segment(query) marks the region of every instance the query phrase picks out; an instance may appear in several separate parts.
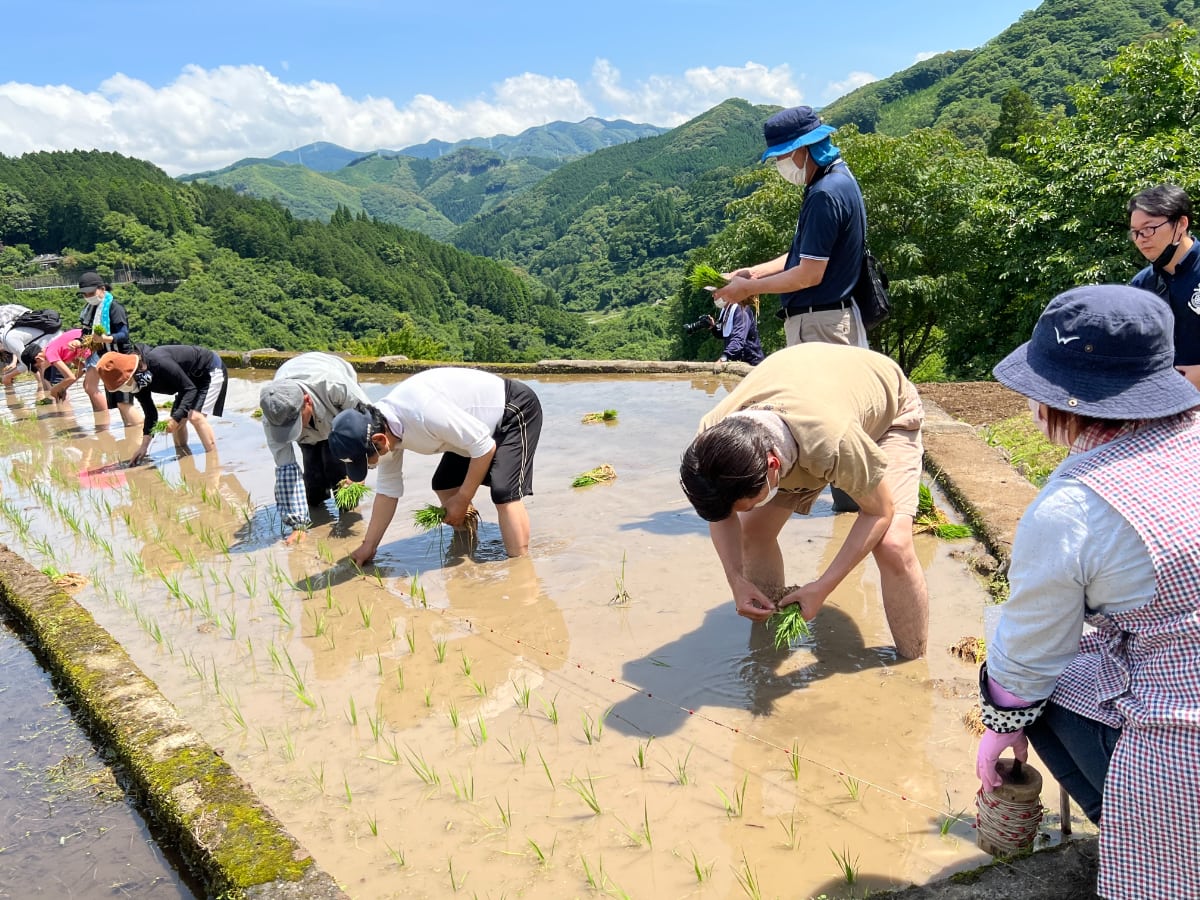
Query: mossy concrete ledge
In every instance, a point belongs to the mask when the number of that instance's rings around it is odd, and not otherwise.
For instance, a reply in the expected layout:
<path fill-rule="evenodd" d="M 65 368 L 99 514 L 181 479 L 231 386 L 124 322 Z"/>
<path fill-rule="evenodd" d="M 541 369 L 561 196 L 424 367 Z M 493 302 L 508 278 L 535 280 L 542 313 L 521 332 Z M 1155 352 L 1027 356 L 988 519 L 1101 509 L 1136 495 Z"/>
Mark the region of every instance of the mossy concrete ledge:
<path fill-rule="evenodd" d="M 693 374 L 698 375 L 726 374 L 743 375 L 751 369 L 746 363 L 738 362 L 717 363 L 713 362 L 614 360 L 548 360 L 526 363 L 476 363 L 457 361 L 424 361 L 395 356 L 376 358 L 334 353 L 347 361 L 358 373 L 389 374 L 410 374 L 428 369 L 449 366 L 473 368 L 514 377 L 535 377 L 541 375 L 595 375 Z M 247 351 L 220 351 L 219 355 L 227 366 L 272 371 L 299 354 L 268 349 Z"/>
<path fill-rule="evenodd" d="M 1037 489 L 1015 469 L 999 451 L 989 446 L 970 425 L 954 419 L 932 400 L 923 397 L 926 415 L 923 436 L 925 451 L 924 467 L 1006 570 L 1009 563 L 1018 522 L 1024 511 L 1037 495 Z"/>
<path fill-rule="evenodd" d="M 0 546 L 0 601 L 25 630 L 42 659 L 97 735 L 122 763 L 149 814 L 176 844 L 203 882 L 210 897 L 226 898 L 342 898 L 346 895 L 225 762 L 179 714 L 113 638 L 77 602 L 7 547 Z"/>

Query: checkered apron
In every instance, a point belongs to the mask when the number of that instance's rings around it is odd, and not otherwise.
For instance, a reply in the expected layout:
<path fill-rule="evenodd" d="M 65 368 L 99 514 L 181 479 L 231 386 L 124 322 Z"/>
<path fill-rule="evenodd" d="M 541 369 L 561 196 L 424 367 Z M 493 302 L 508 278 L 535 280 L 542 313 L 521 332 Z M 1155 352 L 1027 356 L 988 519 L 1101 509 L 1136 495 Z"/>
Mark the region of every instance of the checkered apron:
<path fill-rule="evenodd" d="M 1105 784 L 1101 822 L 1098 895 L 1112 900 L 1200 898 L 1200 490 L 1200 420 L 1191 412 L 1149 426 L 1104 448 L 1065 471 L 1092 489 L 1131 524 L 1147 547 L 1155 572 L 1155 598 L 1142 609 L 1108 615 L 1088 614 L 1087 621 L 1097 629 L 1082 638 L 1079 654 L 1060 678 L 1051 701 L 1083 716 L 1122 729 Z"/>

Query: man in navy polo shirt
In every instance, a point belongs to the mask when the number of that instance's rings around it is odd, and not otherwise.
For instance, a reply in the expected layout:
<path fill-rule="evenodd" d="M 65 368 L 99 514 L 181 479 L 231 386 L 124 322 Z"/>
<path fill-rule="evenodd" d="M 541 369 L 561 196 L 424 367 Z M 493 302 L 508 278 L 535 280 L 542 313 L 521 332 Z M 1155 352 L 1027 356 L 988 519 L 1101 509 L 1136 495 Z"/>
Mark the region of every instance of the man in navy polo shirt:
<path fill-rule="evenodd" d="M 1182 188 L 1171 184 L 1162 184 L 1139 192 L 1129 201 L 1130 237 L 1144 257 L 1152 262 L 1134 277 L 1130 284 L 1155 293 L 1168 302 L 1174 315 L 1175 368 L 1194 385 L 1200 388 L 1200 246 L 1189 233 L 1191 209 L 1190 198 Z"/>
<path fill-rule="evenodd" d="M 738 303 L 756 294 L 773 293 L 780 295 L 787 345 L 813 341 L 866 346 L 866 332 L 851 296 L 861 270 L 866 231 L 865 209 L 860 187 L 829 137 L 836 129 L 823 123 L 809 106 L 797 106 L 773 115 L 763 126 L 767 147 L 761 161 L 773 160 L 781 176 L 791 183 L 806 189 L 790 251 L 774 259 L 728 273 L 730 283 L 713 294 L 715 298 Z"/>

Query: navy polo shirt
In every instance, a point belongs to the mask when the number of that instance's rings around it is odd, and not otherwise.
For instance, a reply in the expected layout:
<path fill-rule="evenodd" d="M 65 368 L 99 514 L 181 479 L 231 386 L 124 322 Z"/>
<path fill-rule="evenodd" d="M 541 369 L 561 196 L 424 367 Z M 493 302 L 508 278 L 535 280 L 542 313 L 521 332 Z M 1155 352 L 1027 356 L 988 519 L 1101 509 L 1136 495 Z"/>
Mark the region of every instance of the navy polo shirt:
<path fill-rule="evenodd" d="M 1193 245 L 1180 261 L 1173 275 L 1164 270 L 1157 272 L 1150 266 L 1145 267 L 1131 280 L 1130 285 L 1152 291 L 1168 302 L 1174 315 L 1175 366 L 1200 364 L 1200 241 L 1193 241 Z"/>
<path fill-rule="evenodd" d="M 828 167 L 824 175 L 807 187 L 785 269 L 792 269 L 805 257 L 828 261 L 822 281 L 815 286 L 779 295 L 782 306 L 793 308 L 834 304 L 849 298 L 860 275 L 865 243 L 865 216 L 864 203 L 859 185 L 844 162 L 839 159 Z"/>

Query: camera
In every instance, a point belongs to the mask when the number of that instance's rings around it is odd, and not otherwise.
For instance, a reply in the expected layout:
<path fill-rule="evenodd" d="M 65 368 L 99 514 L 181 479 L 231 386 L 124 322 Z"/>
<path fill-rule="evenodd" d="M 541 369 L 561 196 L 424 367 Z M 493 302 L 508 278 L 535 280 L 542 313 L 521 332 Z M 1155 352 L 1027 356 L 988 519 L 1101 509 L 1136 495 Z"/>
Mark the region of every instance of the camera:
<path fill-rule="evenodd" d="M 711 330 L 714 326 L 714 321 L 712 317 L 708 315 L 704 315 L 693 322 L 688 323 L 683 326 L 685 333 L 690 335 L 703 330 Z"/>

